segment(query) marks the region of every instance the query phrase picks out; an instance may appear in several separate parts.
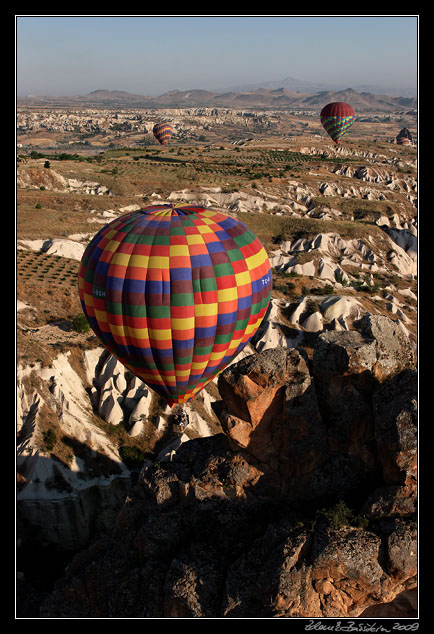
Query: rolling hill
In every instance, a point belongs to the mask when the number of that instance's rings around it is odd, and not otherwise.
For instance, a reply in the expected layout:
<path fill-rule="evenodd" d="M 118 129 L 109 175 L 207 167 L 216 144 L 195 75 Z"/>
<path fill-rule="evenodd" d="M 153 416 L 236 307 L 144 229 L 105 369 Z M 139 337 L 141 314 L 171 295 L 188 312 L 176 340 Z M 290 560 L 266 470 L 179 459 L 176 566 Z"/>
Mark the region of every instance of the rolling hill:
<path fill-rule="evenodd" d="M 172 90 L 156 97 L 135 94 L 124 91 L 99 89 L 85 95 L 71 96 L 29 96 L 16 98 L 18 105 L 37 106 L 84 106 L 146 108 L 171 107 L 194 107 L 201 106 L 212 107 L 308 109 L 320 109 L 330 101 L 347 101 L 359 112 L 392 111 L 417 108 L 417 99 L 412 97 L 398 97 L 356 91 L 350 88 L 337 91 L 323 91 L 315 93 L 300 93 L 281 87 L 276 89 L 259 88 L 255 90 L 243 92 L 218 92 L 196 89 L 184 91 Z"/>

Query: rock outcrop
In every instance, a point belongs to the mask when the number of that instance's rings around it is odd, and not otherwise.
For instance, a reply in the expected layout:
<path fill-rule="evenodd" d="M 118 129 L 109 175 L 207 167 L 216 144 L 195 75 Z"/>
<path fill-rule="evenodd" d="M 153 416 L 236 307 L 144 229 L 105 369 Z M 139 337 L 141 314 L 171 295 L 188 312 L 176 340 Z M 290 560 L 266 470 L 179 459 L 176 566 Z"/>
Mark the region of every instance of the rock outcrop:
<path fill-rule="evenodd" d="M 87 181 L 83 182 L 77 179 L 69 179 L 64 177 L 59 173 L 50 169 L 27 168 L 19 170 L 17 174 L 17 186 L 24 188 L 36 189 L 43 187 L 48 190 L 56 192 L 63 192 L 78 193 L 94 195 L 111 195 L 107 187 L 96 182 Z"/>
<path fill-rule="evenodd" d="M 389 400 L 398 376 L 402 386 L 398 393 L 407 395 L 403 411 L 414 413 L 414 404 L 408 391 L 414 389 L 414 355 L 408 340 L 392 321 L 385 317 L 365 314 L 358 324 L 360 331 L 328 331 L 319 335 L 314 350 L 311 372 L 301 353 L 295 349 L 275 348 L 247 358 L 220 374 L 219 389 L 225 406 L 220 416 L 223 428 L 233 449 L 246 451 L 258 465 L 264 475 L 260 486 L 267 485 L 288 499 L 314 499 L 324 495 L 343 496 L 369 483 L 381 468 L 379 450 L 390 457 L 391 465 L 382 467 L 389 472 L 400 472 L 400 435 L 408 441 L 414 437 L 405 425 L 406 417 L 402 416 L 399 407 L 394 420 L 397 440 L 376 438 L 380 425 L 385 432 L 390 414 L 380 415 L 382 404 Z M 416 447 L 407 445 L 404 451 L 406 459 L 413 463 Z M 407 473 L 403 481 L 396 475 L 394 484 L 406 484 Z M 415 420 L 409 414 L 413 431 Z M 399 425 L 405 426 L 400 432 Z"/>
<path fill-rule="evenodd" d="M 356 617 L 379 604 L 387 604 L 416 586 L 416 515 L 417 379 L 410 344 L 393 334 L 394 322 L 370 316 L 361 320 L 359 331 L 321 333 L 310 362 L 301 350 L 277 348 L 246 357 L 223 372 L 218 380 L 222 401 L 219 416 L 225 433 L 185 441 L 167 462 L 145 465 L 120 514 L 114 532 L 95 539 L 90 547 L 76 556 L 39 609 L 42 618 L 185 618 Z"/>
<path fill-rule="evenodd" d="M 354 274 L 345 273 L 345 267 L 357 268 L 361 271 L 374 272 L 387 271 L 392 263 L 400 275 L 414 277 L 417 273 L 417 232 L 414 227 L 410 230 L 385 227 L 385 233 L 380 242 L 371 240 L 369 236 L 365 240 L 357 239 L 344 240 L 338 233 L 323 233 L 310 238 L 300 238 L 293 241 L 285 241 L 280 244 L 278 249 L 271 252 L 270 264 L 278 270 L 305 276 L 316 275 L 320 278 L 335 282 L 340 274 L 347 282 L 354 279 Z M 297 260 L 300 253 L 312 255 L 310 259 L 302 264 Z"/>

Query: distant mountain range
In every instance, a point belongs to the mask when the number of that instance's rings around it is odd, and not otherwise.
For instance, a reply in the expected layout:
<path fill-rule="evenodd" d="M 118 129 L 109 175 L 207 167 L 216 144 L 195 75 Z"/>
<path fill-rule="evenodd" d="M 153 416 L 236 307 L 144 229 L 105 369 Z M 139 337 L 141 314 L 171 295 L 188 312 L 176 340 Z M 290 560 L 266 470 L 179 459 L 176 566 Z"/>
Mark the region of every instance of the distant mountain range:
<path fill-rule="evenodd" d="M 212 107 L 294 109 L 318 110 L 332 101 L 344 101 L 351 104 L 356 112 L 395 111 L 417 109 L 417 99 L 413 97 L 401 97 L 362 92 L 349 88 L 342 90 L 324 90 L 317 92 L 301 91 L 302 81 L 299 90 L 290 90 L 282 86 L 276 88 L 270 87 L 259 87 L 249 90 L 220 92 L 196 89 L 184 91 L 172 90 L 156 97 L 134 94 L 123 91 L 99 89 L 82 96 L 35 96 L 17 97 L 17 105 L 65 106 L 139 108 Z"/>
<path fill-rule="evenodd" d="M 307 81 L 288 76 L 281 80 L 269 81 L 244 85 L 232 86 L 230 90 L 236 92 L 254 91 L 260 89 L 274 90 L 280 88 L 299 93 L 299 92 L 312 94 L 320 92 L 345 90 L 347 86 L 343 84 L 335 84 Z M 386 86 L 381 89 L 377 85 L 369 84 L 351 85 L 354 90 L 360 92 L 367 92 L 375 94 L 385 94 L 396 97 L 414 97 L 417 93 L 416 89 L 404 89 L 400 87 L 392 86 Z"/>

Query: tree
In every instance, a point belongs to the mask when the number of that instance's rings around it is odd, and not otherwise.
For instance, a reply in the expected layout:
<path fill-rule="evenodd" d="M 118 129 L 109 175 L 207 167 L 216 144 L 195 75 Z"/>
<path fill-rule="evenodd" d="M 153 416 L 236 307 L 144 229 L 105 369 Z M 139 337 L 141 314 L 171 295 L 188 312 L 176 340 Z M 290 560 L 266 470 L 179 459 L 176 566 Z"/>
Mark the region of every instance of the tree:
<path fill-rule="evenodd" d="M 73 318 L 72 325 L 73 329 L 77 332 L 87 333 L 90 329 L 89 323 L 88 323 L 87 319 L 84 314 L 80 314 Z"/>

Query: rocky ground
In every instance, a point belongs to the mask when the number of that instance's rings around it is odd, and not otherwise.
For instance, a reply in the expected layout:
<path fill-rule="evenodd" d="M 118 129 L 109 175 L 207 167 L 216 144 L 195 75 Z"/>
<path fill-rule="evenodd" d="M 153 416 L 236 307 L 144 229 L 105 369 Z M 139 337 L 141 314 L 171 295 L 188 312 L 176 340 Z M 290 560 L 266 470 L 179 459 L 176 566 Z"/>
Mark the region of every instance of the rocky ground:
<path fill-rule="evenodd" d="M 21 616 L 242 616 L 358 616 L 380 607 L 414 614 L 416 486 L 415 357 L 417 350 L 417 171 L 415 147 L 393 145 L 390 122 L 375 132 L 381 143 L 370 138 L 335 148 L 321 138 L 279 134 L 279 116 L 242 117 L 229 112 L 202 113 L 201 125 L 208 120 L 210 144 L 229 121 L 239 149 L 202 146 L 174 161 L 168 150 L 161 150 L 155 162 L 117 152 L 98 163 L 47 160 L 27 157 L 18 162 L 17 265 L 17 468 L 18 596 Z M 127 211 L 166 200 L 195 203 L 224 210 L 248 224 L 265 245 L 273 268 L 273 302 L 259 332 L 233 365 L 189 404 L 190 424 L 181 437 L 173 432 L 169 408 L 102 349 L 93 334 L 76 332 L 72 320 L 80 311 L 74 279 L 86 244 L 101 225 Z M 46 125 L 23 135 L 37 145 L 40 135 L 72 135 L 57 116 L 51 132 Z M 200 135 L 189 119 L 180 125 L 179 147 Z M 59 566 L 41 574 L 48 552 L 57 551 Z M 110 142 L 110 131 L 97 127 L 93 140 Z M 119 144 L 141 130 L 115 130 Z M 239 123 L 252 122 L 260 132 L 247 135 Z M 211 516 L 216 525 L 205 530 Z"/>
<path fill-rule="evenodd" d="M 359 617 L 371 606 L 407 597 L 409 617 L 414 613 L 410 591 L 416 587 L 417 563 L 416 491 L 417 487 L 417 380 L 411 348 L 401 336 L 399 345 L 392 345 L 396 334 L 394 323 L 383 317 L 362 318 L 359 331 L 327 333 L 319 336 L 311 365 L 297 349 L 274 348 L 248 357 L 223 372 L 218 380 L 223 402 L 219 415 L 224 433 L 184 442 L 170 461 L 144 466 L 119 515 L 113 534 L 96 539 L 69 564 L 66 575 L 42 601 L 41 617 L 128 618 L 180 617 L 184 618 Z"/>

